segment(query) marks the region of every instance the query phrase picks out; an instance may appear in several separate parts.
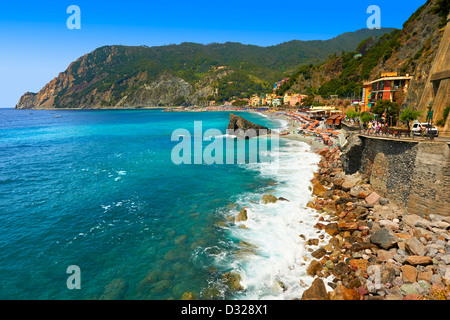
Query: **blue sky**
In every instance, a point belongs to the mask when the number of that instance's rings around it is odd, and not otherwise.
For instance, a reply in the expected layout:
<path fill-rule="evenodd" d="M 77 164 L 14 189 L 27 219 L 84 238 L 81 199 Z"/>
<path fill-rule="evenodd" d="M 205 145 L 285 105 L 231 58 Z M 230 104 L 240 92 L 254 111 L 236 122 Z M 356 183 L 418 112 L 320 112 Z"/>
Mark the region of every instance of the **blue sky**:
<path fill-rule="evenodd" d="M 418 7 L 425 3 L 425 0 L 368 0 L 350 1 L 346 0 L 298 1 L 289 0 L 281 1 L 251 0 L 205 1 L 201 0 L 181 1 L 176 0 L 168 1 L 92 1 L 72 0 L 70 1 L 3 1 L 0 8 L 0 107 L 14 107 L 21 95 L 27 91 L 36 92 L 69 66 L 71 62 L 100 46 L 116 44 L 129 45 L 146 45 L 151 46 L 185 42 L 193 42 L 204 43 L 233 41 L 264 46 L 268 46 L 295 39 L 302 40 L 326 40 L 345 32 L 366 28 L 366 22 L 370 15 L 365 12 L 370 5 L 378 5 L 381 10 L 381 27 L 400 27 Z M 81 10 L 81 30 L 69 30 L 66 26 L 66 22 L 70 15 L 65 12 L 70 5 L 78 5 Z"/>

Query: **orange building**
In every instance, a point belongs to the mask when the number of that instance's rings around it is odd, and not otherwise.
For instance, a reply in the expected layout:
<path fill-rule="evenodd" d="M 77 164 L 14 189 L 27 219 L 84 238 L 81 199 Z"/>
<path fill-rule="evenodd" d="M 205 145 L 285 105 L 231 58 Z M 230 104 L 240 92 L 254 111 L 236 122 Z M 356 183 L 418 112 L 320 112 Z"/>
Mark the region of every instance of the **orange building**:
<path fill-rule="evenodd" d="M 398 76 L 396 72 L 389 73 L 382 73 L 380 78 L 370 82 L 363 82 L 363 99 L 364 105 L 361 111 L 369 111 L 372 106 L 379 100 L 385 100 L 396 101 L 395 93 L 400 92 L 407 93 L 410 82 L 413 77 L 408 74 L 404 76 Z"/>

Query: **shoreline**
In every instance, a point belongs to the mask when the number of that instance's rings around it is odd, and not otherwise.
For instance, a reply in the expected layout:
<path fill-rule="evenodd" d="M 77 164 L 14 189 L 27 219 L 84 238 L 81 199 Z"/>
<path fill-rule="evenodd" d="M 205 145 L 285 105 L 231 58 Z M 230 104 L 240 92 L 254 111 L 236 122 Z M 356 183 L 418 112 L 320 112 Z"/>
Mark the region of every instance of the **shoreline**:
<path fill-rule="evenodd" d="M 290 134 L 281 136 L 278 137 L 291 140 L 300 141 L 306 143 L 310 146 L 311 152 L 315 152 L 330 146 L 326 145 L 321 141 L 315 137 L 308 135 L 303 134 L 298 132 L 299 125 L 289 117 L 285 115 L 275 115 L 273 114 L 267 115 L 263 115 L 268 117 L 272 120 L 279 120 L 288 122 L 288 127 L 282 131 L 288 131 Z"/>
<path fill-rule="evenodd" d="M 312 285 L 303 294 L 301 300 L 450 300 L 450 234 L 447 230 L 450 226 L 450 217 L 434 215 L 426 218 L 411 214 L 388 199 L 380 196 L 373 189 L 368 178 L 359 174 L 347 175 L 343 172 L 340 160 L 340 151 L 338 147 L 325 147 L 317 152 L 321 157 L 318 170 L 311 181 L 313 200 L 306 205 L 321 215 L 315 226 L 318 230 L 323 230 L 331 237 L 326 245 L 318 245 L 317 239 L 307 239 L 310 243 L 314 241 L 315 246 L 310 247 L 311 254 L 315 259 L 310 262 L 307 269 L 308 276 L 314 278 Z"/>

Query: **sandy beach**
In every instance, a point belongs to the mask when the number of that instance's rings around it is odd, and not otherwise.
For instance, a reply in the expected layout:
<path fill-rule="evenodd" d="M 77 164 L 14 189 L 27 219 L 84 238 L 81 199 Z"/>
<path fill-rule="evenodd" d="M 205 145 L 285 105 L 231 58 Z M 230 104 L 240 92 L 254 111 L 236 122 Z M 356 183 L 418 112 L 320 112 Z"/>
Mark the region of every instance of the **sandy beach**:
<path fill-rule="evenodd" d="M 285 132 L 289 131 L 289 135 L 279 136 L 282 138 L 299 141 L 305 142 L 311 146 L 311 151 L 315 152 L 328 146 L 323 143 L 321 139 L 311 135 L 306 135 L 298 132 L 299 126 L 300 128 L 301 123 L 292 119 L 291 117 L 284 115 L 276 115 L 272 114 L 268 116 L 273 119 L 276 119 L 288 122 L 287 128 L 281 132 Z"/>

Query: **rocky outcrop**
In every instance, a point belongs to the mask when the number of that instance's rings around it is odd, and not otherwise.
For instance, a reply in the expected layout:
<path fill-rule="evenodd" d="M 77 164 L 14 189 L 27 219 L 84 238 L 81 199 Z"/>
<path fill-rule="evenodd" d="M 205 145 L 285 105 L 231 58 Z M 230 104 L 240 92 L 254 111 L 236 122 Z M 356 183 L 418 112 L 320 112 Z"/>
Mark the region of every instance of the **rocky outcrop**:
<path fill-rule="evenodd" d="M 271 130 L 268 128 L 251 122 L 247 120 L 240 116 L 231 113 L 229 117 L 230 119 L 227 129 L 227 133 L 230 135 L 233 135 L 239 138 L 244 139 L 252 138 L 260 135 L 271 134 Z"/>

